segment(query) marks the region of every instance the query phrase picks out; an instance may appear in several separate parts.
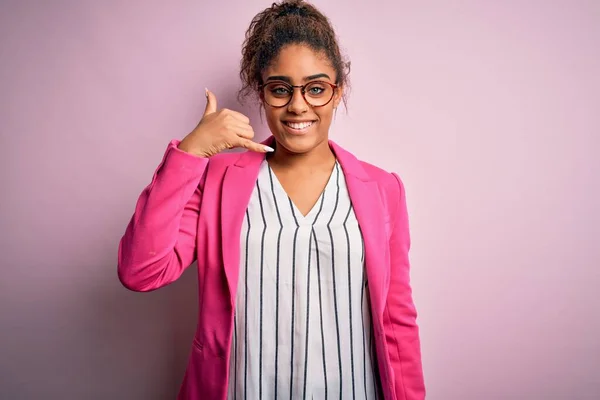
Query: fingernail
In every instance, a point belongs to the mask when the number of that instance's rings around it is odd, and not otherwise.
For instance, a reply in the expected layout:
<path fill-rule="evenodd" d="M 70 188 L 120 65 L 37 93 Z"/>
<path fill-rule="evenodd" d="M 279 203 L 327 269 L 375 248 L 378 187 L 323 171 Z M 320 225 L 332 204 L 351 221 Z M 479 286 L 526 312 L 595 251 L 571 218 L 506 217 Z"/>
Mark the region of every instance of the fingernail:
<path fill-rule="evenodd" d="M 272 148 L 268 146 L 264 146 L 265 151 L 268 152 L 273 152 L 276 151 Z"/>
<path fill-rule="evenodd" d="M 208 99 L 208 90 L 209 89 L 205 88 L 205 94 Z"/>

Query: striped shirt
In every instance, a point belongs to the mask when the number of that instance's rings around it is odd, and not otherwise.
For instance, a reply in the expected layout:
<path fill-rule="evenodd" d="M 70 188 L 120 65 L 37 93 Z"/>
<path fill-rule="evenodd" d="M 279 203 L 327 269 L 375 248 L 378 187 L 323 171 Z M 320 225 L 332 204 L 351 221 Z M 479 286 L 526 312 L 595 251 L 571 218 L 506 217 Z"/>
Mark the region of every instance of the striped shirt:
<path fill-rule="evenodd" d="M 240 276 L 236 299 L 229 378 L 228 398 L 238 400 L 259 399 L 380 399 L 378 372 L 376 368 L 368 289 L 365 273 L 363 238 L 350 201 L 341 167 L 337 163 L 319 199 L 306 216 L 302 215 L 288 196 L 266 161 L 262 165 L 245 216 L 241 232 Z"/>

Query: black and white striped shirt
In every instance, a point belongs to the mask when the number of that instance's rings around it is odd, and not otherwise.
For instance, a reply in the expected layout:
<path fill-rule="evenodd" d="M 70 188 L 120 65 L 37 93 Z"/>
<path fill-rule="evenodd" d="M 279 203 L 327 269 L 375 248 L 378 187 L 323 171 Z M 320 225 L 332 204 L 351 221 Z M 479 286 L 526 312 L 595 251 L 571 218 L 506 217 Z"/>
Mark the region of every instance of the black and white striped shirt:
<path fill-rule="evenodd" d="M 380 399 L 371 324 L 368 290 L 364 266 L 364 247 L 361 232 L 352 207 L 341 168 L 337 163 L 321 196 L 311 211 L 304 217 L 289 198 L 266 161 L 261 166 L 257 182 L 247 209 L 241 233 L 240 277 L 237 293 L 229 377 L 228 399 Z"/>

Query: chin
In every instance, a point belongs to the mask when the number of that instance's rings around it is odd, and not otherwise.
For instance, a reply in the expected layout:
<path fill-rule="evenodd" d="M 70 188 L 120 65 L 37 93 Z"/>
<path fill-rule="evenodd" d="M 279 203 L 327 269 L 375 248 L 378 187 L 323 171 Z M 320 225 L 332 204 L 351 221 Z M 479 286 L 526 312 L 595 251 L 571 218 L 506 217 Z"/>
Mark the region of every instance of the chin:
<path fill-rule="evenodd" d="M 308 152 L 319 146 L 323 140 L 327 139 L 320 136 L 314 135 L 293 136 L 288 134 L 283 133 L 283 134 L 280 133 L 276 138 L 277 142 L 283 147 L 290 152 L 299 154 Z"/>

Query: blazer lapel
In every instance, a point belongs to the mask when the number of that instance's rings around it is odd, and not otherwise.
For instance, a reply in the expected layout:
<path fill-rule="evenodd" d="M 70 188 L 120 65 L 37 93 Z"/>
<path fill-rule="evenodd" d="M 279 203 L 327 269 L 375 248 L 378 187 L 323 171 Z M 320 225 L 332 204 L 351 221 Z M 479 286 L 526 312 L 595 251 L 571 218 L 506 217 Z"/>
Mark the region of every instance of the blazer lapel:
<path fill-rule="evenodd" d="M 265 158 L 264 154 L 248 151 L 241 154 L 236 162 L 227 167 L 223 180 L 221 198 L 221 246 L 224 268 L 230 295 L 231 304 L 234 305 L 239 275 L 240 249 L 240 237 L 242 224 L 249 201 L 257 179 L 261 163 Z"/>
<path fill-rule="evenodd" d="M 377 182 L 370 178 L 358 160 L 351 154 L 330 140 L 330 144 L 345 174 L 349 194 L 363 236 L 365 248 L 365 265 L 373 311 L 377 311 L 377 316 L 382 315 L 384 304 L 384 296 L 385 292 L 384 285 L 386 277 L 389 272 L 389 251 L 386 245 L 387 243 L 385 228 L 385 215 L 384 208 Z"/>

